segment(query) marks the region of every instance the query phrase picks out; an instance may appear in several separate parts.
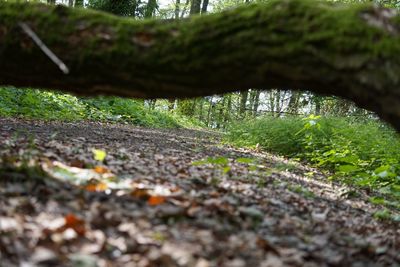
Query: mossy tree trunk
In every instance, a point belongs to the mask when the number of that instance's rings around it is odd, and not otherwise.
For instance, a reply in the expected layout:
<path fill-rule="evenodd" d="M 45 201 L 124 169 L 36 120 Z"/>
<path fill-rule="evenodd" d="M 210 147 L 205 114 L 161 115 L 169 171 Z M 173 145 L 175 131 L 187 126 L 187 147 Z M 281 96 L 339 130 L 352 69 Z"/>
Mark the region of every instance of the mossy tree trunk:
<path fill-rule="evenodd" d="M 140 21 L 116 17 L 103 13 L 87 10 L 40 4 L 0 2 L 0 85 L 6 85 L 64 90 L 84 95 L 108 94 L 132 97 L 152 98 L 161 97 L 191 97 L 215 94 L 252 88 L 308 90 L 316 93 L 340 96 L 354 101 L 360 106 L 374 111 L 400 130 L 400 16 L 393 11 L 368 4 L 346 5 L 303 0 L 272 0 L 265 4 L 251 4 L 221 13 L 193 17 L 179 21 L 148 20 Z M 22 28 L 21 23 L 26 24 L 69 69 L 68 74 L 64 74 L 42 51 Z"/>

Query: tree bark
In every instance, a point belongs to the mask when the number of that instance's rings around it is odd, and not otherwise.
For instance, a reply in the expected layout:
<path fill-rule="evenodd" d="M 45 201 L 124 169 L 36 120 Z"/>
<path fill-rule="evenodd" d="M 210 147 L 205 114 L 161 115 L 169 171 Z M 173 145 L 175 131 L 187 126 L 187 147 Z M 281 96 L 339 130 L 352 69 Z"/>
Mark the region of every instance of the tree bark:
<path fill-rule="evenodd" d="M 75 7 L 83 7 L 84 5 L 84 0 L 75 0 Z"/>
<path fill-rule="evenodd" d="M 196 14 L 200 14 L 201 8 L 201 0 L 191 0 L 190 13 L 192 15 Z"/>
<path fill-rule="evenodd" d="M 154 14 L 156 10 L 158 5 L 157 4 L 157 0 L 148 0 L 148 2 L 146 6 L 144 17 L 147 18 L 149 18 L 153 17 Z"/>
<path fill-rule="evenodd" d="M 175 8 L 174 12 L 175 16 L 175 19 L 179 19 L 180 9 L 180 0 L 176 0 L 175 4 Z"/>
<path fill-rule="evenodd" d="M 248 90 L 245 90 L 240 93 L 241 98 L 240 99 L 240 105 L 239 109 L 240 117 L 243 118 L 244 118 L 246 114 L 246 110 L 248 97 Z"/>
<path fill-rule="evenodd" d="M 209 0 L 203 0 L 202 6 L 201 9 L 201 14 L 203 14 L 207 13 L 208 3 L 209 5 Z"/>
<path fill-rule="evenodd" d="M 267 89 L 278 88 L 283 89 L 308 90 L 315 93 L 340 96 L 354 101 L 361 107 L 375 111 L 384 119 L 400 130 L 400 16 L 392 10 L 377 7 L 371 4 L 356 4 L 348 5 L 302 0 L 271 0 L 264 4 L 250 4 L 218 14 L 198 16 L 179 21 L 149 20 L 140 21 L 114 17 L 104 13 L 58 6 L 29 3 L 0 2 L 0 85 L 66 90 L 81 95 L 109 94 L 122 96 L 147 98 L 166 97 L 172 98 L 201 96 L 254 88 Z M 21 23 L 25 23 L 68 68 L 68 75 L 62 72 L 22 28 Z"/>
<path fill-rule="evenodd" d="M 259 100 L 261 92 L 262 91 L 256 91 L 256 92 L 253 108 L 253 117 L 256 117 L 257 115 L 257 113 L 259 105 Z"/>

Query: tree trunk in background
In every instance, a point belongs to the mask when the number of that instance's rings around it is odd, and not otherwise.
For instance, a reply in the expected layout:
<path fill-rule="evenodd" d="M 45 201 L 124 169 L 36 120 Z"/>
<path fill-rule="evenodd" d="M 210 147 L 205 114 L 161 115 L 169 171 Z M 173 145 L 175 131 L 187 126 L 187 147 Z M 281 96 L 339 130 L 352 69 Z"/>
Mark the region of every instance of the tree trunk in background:
<path fill-rule="evenodd" d="M 75 7 L 83 7 L 84 5 L 84 0 L 75 0 Z"/>
<path fill-rule="evenodd" d="M 249 93 L 249 104 L 247 109 L 246 110 L 247 116 L 251 116 L 253 112 L 253 107 L 255 98 L 255 94 L 256 90 L 252 89 L 251 89 Z"/>
<path fill-rule="evenodd" d="M 148 2 L 146 6 L 144 17 L 146 18 L 150 18 L 153 17 L 154 14 L 157 7 L 157 0 L 148 0 Z"/>
<path fill-rule="evenodd" d="M 174 12 L 175 16 L 175 19 L 179 19 L 180 9 L 180 0 L 176 0 L 175 4 L 175 8 Z"/>
<path fill-rule="evenodd" d="M 321 101 L 319 100 L 318 99 L 315 103 L 315 112 L 313 112 L 317 115 L 320 115 L 321 113 Z"/>
<path fill-rule="evenodd" d="M 323 101 L 322 97 L 317 95 L 313 95 L 312 98 L 312 102 L 314 105 L 314 112 L 316 115 L 320 115 L 321 113 L 322 104 Z"/>
<path fill-rule="evenodd" d="M 261 92 L 260 90 L 257 90 L 256 93 L 253 108 L 252 106 L 253 110 L 253 117 L 256 117 L 257 115 L 257 113 L 259 105 L 259 100 Z"/>
<path fill-rule="evenodd" d="M 47 0 L 47 4 L 53 4 L 53 6 L 56 2 L 56 0 Z"/>
<path fill-rule="evenodd" d="M 74 0 L 68 0 L 68 6 L 70 7 L 74 7 Z"/>
<path fill-rule="evenodd" d="M 203 0 L 202 8 L 201 9 L 201 13 L 203 14 L 207 13 L 208 3 L 209 5 L 209 0 Z"/>
<path fill-rule="evenodd" d="M 275 97 L 274 90 L 272 90 L 268 93 L 269 97 L 269 111 L 270 111 L 272 116 L 274 116 L 275 106 Z"/>
<path fill-rule="evenodd" d="M 288 105 L 288 112 L 293 114 L 297 114 L 299 110 L 299 101 L 301 93 L 299 92 L 293 91 L 289 92 L 291 93 L 290 99 Z"/>
<path fill-rule="evenodd" d="M 216 128 L 224 128 L 224 110 L 226 99 L 225 97 L 222 97 L 221 102 L 222 102 L 219 106 L 218 113 L 216 121 L 217 123 Z"/>
<path fill-rule="evenodd" d="M 201 8 L 201 0 L 191 0 L 190 13 L 192 15 L 196 14 L 200 14 Z"/>
<path fill-rule="evenodd" d="M 207 117 L 206 126 L 209 127 L 210 125 L 210 123 L 211 113 L 214 106 L 212 101 L 212 97 L 210 100 L 208 111 L 207 113 Z"/>
<path fill-rule="evenodd" d="M 275 105 L 274 103 L 275 109 L 275 115 L 276 117 L 280 117 L 281 107 L 281 91 L 279 90 L 274 90 L 275 95 L 274 100 L 275 98 Z"/>
<path fill-rule="evenodd" d="M 246 111 L 246 107 L 248 96 L 248 90 L 245 90 L 240 93 L 241 97 L 239 111 L 239 117 L 244 118 L 245 116 Z"/>
<path fill-rule="evenodd" d="M 200 98 L 199 101 L 200 105 L 199 106 L 199 110 L 198 115 L 199 113 L 198 117 L 199 121 L 203 121 L 203 115 L 204 101 L 205 103 L 204 98 Z"/>
<path fill-rule="evenodd" d="M 225 110 L 224 121 L 224 125 L 226 125 L 230 120 L 230 115 L 232 111 L 232 94 L 228 94 L 228 95 L 223 96 L 227 98 L 227 106 Z"/>
<path fill-rule="evenodd" d="M 0 85 L 64 90 L 83 95 L 105 94 L 144 98 L 161 97 L 189 97 L 209 95 L 253 88 L 270 89 L 274 88 L 306 90 L 316 93 L 340 96 L 354 101 L 361 107 L 372 110 L 400 130 L 400 15 L 391 10 L 377 7 L 372 4 L 354 4 L 350 5 L 302 0 L 271 0 L 263 4 L 249 4 L 217 14 L 198 16 L 181 21 L 150 20 L 136 21 L 82 9 L 72 9 L 62 6 L 47 5 L 30 3 L 0 2 Z M 64 69 L 60 62 L 54 63 L 42 51 L 22 27 L 22 21 L 69 67 Z"/>
<path fill-rule="evenodd" d="M 190 1 L 191 0 L 186 0 L 185 4 L 181 12 L 180 18 L 183 18 L 185 15 L 189 5 Z"/>

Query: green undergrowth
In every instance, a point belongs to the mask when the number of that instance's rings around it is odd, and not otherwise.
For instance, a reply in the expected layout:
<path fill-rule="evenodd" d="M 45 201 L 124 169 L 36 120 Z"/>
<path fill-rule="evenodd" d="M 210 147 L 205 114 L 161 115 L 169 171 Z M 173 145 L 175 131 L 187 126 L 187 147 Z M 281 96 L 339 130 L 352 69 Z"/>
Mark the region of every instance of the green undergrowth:
<path fill-rule="evenodd" d="M 33 119 L 71 121 L 77 121 L 84 120 L 108 122 L 123 123 L 148 127 L 177 128 L 181 127 L 192 128 L 197 128 L 201 127 L 201 123 L 178 114 L 173 113 L 160 110 L 151 110 L 147 108 L 142 100 L 127 99 L 115 97 L 107 97 L 85 98 L 73 96 L 69 94 L 30 89 L 0 88 L 0 116 L 5 117 L 19 117 Z"/>
<path fill-rule="evenodd" d="M 400 138 L 391 128 L 374 119 L 358 120 L 346 118 L 328 117 L 321 117 L 312 115 L 306 118 L 292 117 L 281 118 L 265 117 L 235 124 L 230 128 L 226 136 L 227 141 L 236 145 L 251 147 L 258 146 L 268 151 L 292 158 L 306 161 L 319 168 L 329 170 L 331 174 L 330 178 L 344 182 L 352 186 L 356 186 L 372 190 L 376 195 L 369 200 L 375 204 L 381 204 L 395 208 L 400 210 Z"/>

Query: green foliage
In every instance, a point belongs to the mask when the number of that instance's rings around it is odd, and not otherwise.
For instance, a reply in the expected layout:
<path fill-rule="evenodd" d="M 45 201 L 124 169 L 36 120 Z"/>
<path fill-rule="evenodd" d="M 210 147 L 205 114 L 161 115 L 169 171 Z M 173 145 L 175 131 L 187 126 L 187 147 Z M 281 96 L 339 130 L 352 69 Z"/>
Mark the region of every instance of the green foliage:
<path fill-rule="evenodd" d="M 144 107 L 143 101 L 139 100 L 127 99 L 112 97 L 82 98 L 77 97 L 67 94 L 50 92 L 33 89 L 0 88 L 0 116 L 11 117 L 21 117 L 34 119 L 55 120 L 69 121 L 84 120 L 124 123 L 149 127 L 162 127 L 166 128 L 187 127 L 199 127 L 202 125 L 193 119 L 189 119 L 177 114 L 170 113 L 160 110 L 149 110 Z"/>
<path fill-rule="evenodd" d="M 88 7 L 98 10 L 99 10 L 115 14 L 115 15 L 124 16 L 135 16 L 136 8 L 137 4 L 135 0 L 120 0 L 116 1 L 106 0 L 89 0 L 88 5 Z"/>
<path fill-rule="evenodd" d="M 193 162 L 192 165 L 195 166 L 211 164 L 211 165 L 215 166 L 220 169 L 224 174 L 229 172 L 231 169 L 231 167 L 229 165 L 229 159 L 225 157 L 208 157 L 208 158 L 198 161 Z"/>
<path fill-rule="evenodd" d="M 291 117 L 281 118 L 265 117 L 247 122 L 233 125 L 226 136 L 229 141 L 241 146 L 254 146 L 258 144 L 266 150 L 286 156 L 307 160 L 317 166 L 332 171 L 334 179 L 340 179 L 349 184 L 376 189 L 381 194 L 389 197 L 392 201 L 387 200 L 371 199 L 372 203 L 389 205 L 400 208 L 400 140 L 397 134 L 387 126 L 372 119 L 359 121 L 346 118 L 324 117 L 312 115 L 306 118 Z"/>

